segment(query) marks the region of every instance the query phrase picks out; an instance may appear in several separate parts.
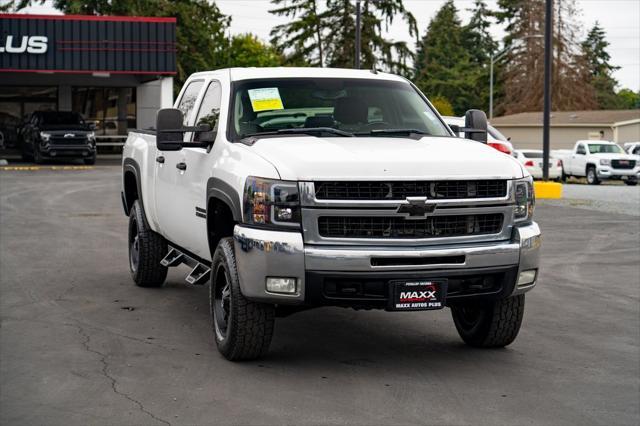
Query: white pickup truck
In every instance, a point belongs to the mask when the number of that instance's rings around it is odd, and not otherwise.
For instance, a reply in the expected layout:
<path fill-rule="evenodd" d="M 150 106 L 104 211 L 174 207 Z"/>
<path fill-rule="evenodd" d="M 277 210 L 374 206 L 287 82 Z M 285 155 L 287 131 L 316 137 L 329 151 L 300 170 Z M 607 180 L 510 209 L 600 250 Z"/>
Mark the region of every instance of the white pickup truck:
<path fill-rule="evenodd" d="M 468 111 L 464 131 L 472 140 L 456 138 L 424 95 L 404 78 L 373 71 L 301 68 L 254 68 L 211 71 L 192 75 L 182 89 L 173 108 L 158 111 L 156 130 L 131 131 L 124 148 L 122 202 L 129 219 L 129 260 L 134 282 L 141 287 L 162 287 L 167 275 L 167 268 L 184 264 L 191 266 L 186 281 L 192 284 L 209 284 L 213 334 L 220 352 L 229 360 L 252 359 L 266 354 L 273 334 L 275 318 L 309 308 L 327 306 L 408 311 L 451 308 L 454 323 L 462 339 L 471 346 L 496 347 L 511 344 L 520 329 L 524 310 L 524 293 L 534 287 L 538 276 L 540 229 L 532 219 L 534 208 L 533 180 L 518 161 L 486 146 L 486 116 L 479 110 Z"/>
<path fill-rule="evenodd" d="M 640 163 L 637 156 L 625 153 L 623 149 L 614 142 L 597 140 L 578 140 L 572 151 L 556 151 L 556 155 L 562 162 L 562 179 L 572 176 L 581 177 L 586 177 L 588 184 L 597 185 L 603 180 L 623 180 L 628 185 L 636 185 L 640 176 Z"/>

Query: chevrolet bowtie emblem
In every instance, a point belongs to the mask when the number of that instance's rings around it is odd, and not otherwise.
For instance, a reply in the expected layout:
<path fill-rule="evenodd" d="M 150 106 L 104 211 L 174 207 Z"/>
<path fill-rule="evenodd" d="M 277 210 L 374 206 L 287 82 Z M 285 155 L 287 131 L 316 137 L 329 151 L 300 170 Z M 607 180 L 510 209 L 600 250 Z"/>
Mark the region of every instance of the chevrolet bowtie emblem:
<path fill-rule="evenodd" d="M 64 133 L 64 138 L 74 138 L 75 136 L 75 134 L 69 133 L 65 134 Z"/>
<path fill-rule="evenodd" d="M 402 214 L 410 218 L 418 219 L 426 217 L 428 213 L 433 213 L 437 206 L 435 203 L 427 203 L 427 197 L 406 197 L 406 204 L 402 204 L 398 207 L 397 212 L 398 214 Z"/>

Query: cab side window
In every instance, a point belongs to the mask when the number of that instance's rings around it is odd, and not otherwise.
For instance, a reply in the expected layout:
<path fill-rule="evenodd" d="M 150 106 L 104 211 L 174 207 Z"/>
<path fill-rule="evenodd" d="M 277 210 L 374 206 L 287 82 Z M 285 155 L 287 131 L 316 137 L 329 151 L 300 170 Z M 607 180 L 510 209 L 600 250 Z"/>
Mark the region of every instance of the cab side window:
<path fill-rule="evenodd" d="M 586 151 L 584 145 L 579 145 L 577 149 L 576 153 L 580 155 L 586 155 Z"/>
<path fill-rule="evenodd" d="M 221 100 L 221 86 L 219 82 L 215 81 L 211 81 L 208 86 L 204 95 L 195 120 L 195 125 L 209 124 L 213 130 L 214 134 L 217 131 L 219 120 Z M 195 139 L 197 142 L 199 134 L 195 134 Z"/>
<path fill-rule="evenodd" d="M 194 81 L 189 84 L 185 90 L 179 103 L 177 108 L 181 110 L 183 114 L 184 118 L 183 125 L 187 126 L 196 102 L 198 95 L 203 84 L 203 81 Z"/>

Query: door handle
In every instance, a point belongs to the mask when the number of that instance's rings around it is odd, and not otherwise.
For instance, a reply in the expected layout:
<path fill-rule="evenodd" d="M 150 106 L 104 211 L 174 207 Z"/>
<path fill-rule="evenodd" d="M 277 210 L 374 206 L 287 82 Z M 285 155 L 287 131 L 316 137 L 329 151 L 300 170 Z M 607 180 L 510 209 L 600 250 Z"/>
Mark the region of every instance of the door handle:
<path fill-rule="evenodd" d="M 159 156 L 156 158 L 156 162 L 161 163 L 159 164 L 163 164 L 165 161 L 165 157 L 163 156 Z"/>
<path fill-rule="evenodd" d="M 182 162 L 176 164 L 176 168 L 183 171 L 187 169 L 187 167 L 186 163 Z"/>

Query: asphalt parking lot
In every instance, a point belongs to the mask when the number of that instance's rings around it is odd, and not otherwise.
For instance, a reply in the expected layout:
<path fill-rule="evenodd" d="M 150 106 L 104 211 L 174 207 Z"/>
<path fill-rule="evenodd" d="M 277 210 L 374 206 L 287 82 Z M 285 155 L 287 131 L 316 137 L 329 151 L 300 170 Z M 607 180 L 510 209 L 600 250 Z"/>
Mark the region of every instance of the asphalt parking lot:
<path fill-rule="evenodd" d="M 217 353 L 210 330 L 207 289 L 184 284 L 184 270 L 170 272 L 168 284 L 160 290 L 134 287 L 127 266 L 126 225 L 119 198 L 119 166 L 107 164 L 85 169 L 0 170 L 0 425 L 50 424 L 54 425 L 257 424 L 462 424 L 509 425 L 552 424 L 637 425 L 640 418 L 640 187 L 602 186 L 586 197 L 583 188 L 565 187 L 568 200 L 538 202 L 536 219 L 544 230 L 542 268 L 538 287 L 527 296 L 523 329 L 515 343 L 503 350 L 475 350 L 461 344 L 448 310 L 414 313 L 363 312 L 328 307 L 278 319 L 269 357 L 257 362 L 229 363 Z"/>

